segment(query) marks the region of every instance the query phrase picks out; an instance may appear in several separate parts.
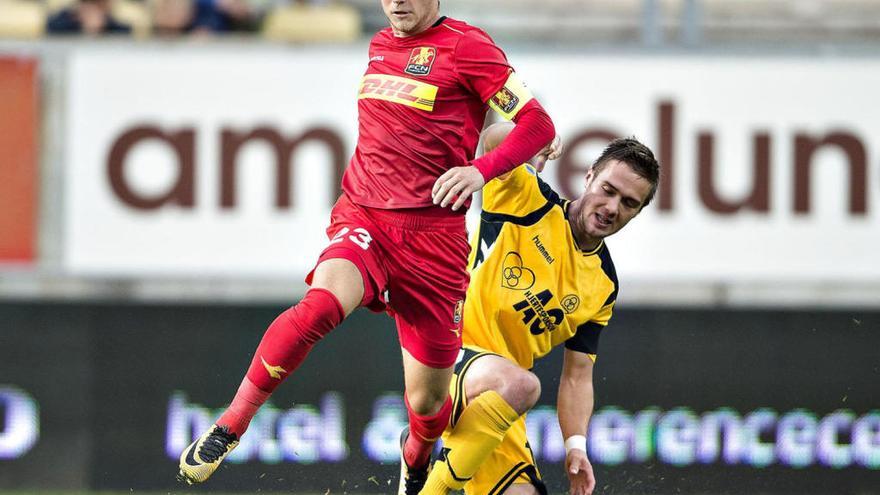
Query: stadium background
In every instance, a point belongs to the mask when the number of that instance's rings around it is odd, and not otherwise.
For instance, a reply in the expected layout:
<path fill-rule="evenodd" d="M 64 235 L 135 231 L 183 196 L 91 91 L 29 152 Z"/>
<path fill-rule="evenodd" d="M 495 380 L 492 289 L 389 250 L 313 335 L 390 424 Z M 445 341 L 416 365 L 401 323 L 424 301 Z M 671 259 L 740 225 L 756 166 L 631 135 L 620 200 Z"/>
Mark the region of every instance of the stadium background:
<path fill-rule="evenodd" d="M 355 144 L 355 88 L 365 62 L 367 35 L 384 24 L 377 1 L 271 5 L 258 31 L 200 38 L 150 36 L 150 2 L 119 0 L 114 6 L 139 28 L 132 38 L 56 38 L 43 35 L 43 20 L 60 2 L 0 0 L 0 263 L 0 492 L 196 492 L 391 493 L 397 470 L 396 437 L 405 419 L 399 356 L 390 319 L 360 311 L 320 345 L 294 378 L 281 388 L 229 463 L 205 486 L 187 490 L 174 483 L 177 453 L 230 398 L 267 323 L 305 290 L 301 280 L 322 245 L 322 234 L 340 175 Z M 657 150 L 667 173 L 656 203 L 610 243 L 622 284 L 617 314 L 604 338 L 596 372 L 597 402 L 588 444 L 599 482 L 597 494 L 880 494 L 880 153 L 880 57 L 880 3 L 870 0 L 586 1 L 443 0 L 443 12 L 488 29 L 551 113 L 569 150 L 544 176 L 565 195 L 578 194 L 583 168 L 611 136 L 635 134 Z M 553 414 L 559 363 L 554 354 L 536 368 L 545 385 L 539 408 L 529 416 L 534 452 L 553 492 L 563 493 L 562 444 Z"/>

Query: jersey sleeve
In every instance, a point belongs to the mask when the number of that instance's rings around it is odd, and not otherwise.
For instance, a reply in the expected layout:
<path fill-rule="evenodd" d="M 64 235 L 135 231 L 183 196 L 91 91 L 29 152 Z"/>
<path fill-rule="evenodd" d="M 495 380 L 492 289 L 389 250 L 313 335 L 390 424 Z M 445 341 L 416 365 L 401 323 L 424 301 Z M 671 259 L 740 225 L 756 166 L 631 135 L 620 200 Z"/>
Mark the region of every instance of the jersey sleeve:
<path fill-rule="evenodd" d="M 513 119 L 517 114 L 533 97 L 528 89 L 522 82 L 509 64 L 504 53 L 487 34 L 479 30 L 467 31 L 457 45 L 455 54 L 456 70 L 462 84 L 507 120 Z"/>
<path fill-rule="evenodd" d="M 566 349 L 572 350 L 594 356 L 598 354 L 598 344 L 601 333 L 605 326 L 593 321 L 590 321 L 579 326 L 574 336 L 565 341 L 564 345 Z"/>
<path fill-rule="evenodd" d="M 608 324 L 612 315 L 615 302 L 611 295 L 605 305 L 588 321 L 578 326 L 575 334 L 564 343 L 565 348 L 575 351 L 585 353 L 595 357 L 598 352 L 599 337 Z"/>

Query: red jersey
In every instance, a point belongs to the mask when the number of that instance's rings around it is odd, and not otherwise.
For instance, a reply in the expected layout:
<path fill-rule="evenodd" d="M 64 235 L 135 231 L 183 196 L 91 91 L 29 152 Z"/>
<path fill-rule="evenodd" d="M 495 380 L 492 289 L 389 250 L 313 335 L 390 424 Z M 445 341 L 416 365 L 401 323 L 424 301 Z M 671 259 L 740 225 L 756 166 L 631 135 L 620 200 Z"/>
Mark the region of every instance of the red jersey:
<path fill-rule="evenodd" d="M 361 82 L 358 99 L 359 133 L 357 147 L 342 181 L 342 188 L 355 203 L 369 207 L 391 209 L 433 206 L 430 190 L 437 178 L 450 168 L 467 165 L 473 159 L 489 104 L 509 119 L 532 97 L 516 79 L 504 53 L 485 32 L 456 19 L 442 18 L 425 32 L 410 37 L 395 37 L 390 27 L 374 35 L 369 48 L 369 64 Z"/>

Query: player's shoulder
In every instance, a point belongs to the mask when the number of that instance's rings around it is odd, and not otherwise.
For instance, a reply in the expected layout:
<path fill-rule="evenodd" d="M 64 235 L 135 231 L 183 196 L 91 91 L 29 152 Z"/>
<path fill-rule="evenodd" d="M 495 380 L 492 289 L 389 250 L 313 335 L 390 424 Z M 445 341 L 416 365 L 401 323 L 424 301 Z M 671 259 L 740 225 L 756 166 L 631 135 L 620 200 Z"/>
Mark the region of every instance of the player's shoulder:
<path fill-rule="evenodd" d="M 509 191 L 518 194 L 526 194 L 537 193 L 539 188 L 539 179 L 536 170 L 527 162 L 516 167 L 511 171 L 488 182 L 484 187 L 484 195 L 504 194 Z"/>
<path fill-rule="evenodd" d="M 450 17 L 446 17 L 441 21 L 441 25 L 445 26 L 447 29 L 457 31 L 461 35 L 469 33 L 481 33 L 486 34 L 483 30 L 464 21 Z"/>
<path fill-rule="evenodd" d="M 457 19 L 447 17 L 442 20 L 440 26 L 450 33 L 452 33 L 463 41 L 474 41 L 494 44 L 494 40 L 482 29 Z"/>
<path fill-rule="evenodd" d="M 613 259 L 608 245 L 603 241 L 597 249 L 597 255 L 601 262 L 601 268 L 610 281 L 611 280 L 614 285 L 616 294 L 619 283 Z"/>
<path fill-rule="evenodd" d="M 564 210 L 567 201 L 560 196 L 551 186 L 544 181 L 533 166 L 529 163 L 525 163 L 514 169 L 511 175 L 514 180 L 518 182 L 517 187 L 551 204 Z"/>
<path fill-rule="evenodd" d="M 540 177 L 532 166 L 524 163 L 502 178 L 497 178 L 489 182 L 483 189 L 483 211 L 488 214 L 497 213 L 521 218 L 516 223 L 525 225 L 534 223 L 555 208 L 563 209 L 566 202 L 547 184 Z"/>

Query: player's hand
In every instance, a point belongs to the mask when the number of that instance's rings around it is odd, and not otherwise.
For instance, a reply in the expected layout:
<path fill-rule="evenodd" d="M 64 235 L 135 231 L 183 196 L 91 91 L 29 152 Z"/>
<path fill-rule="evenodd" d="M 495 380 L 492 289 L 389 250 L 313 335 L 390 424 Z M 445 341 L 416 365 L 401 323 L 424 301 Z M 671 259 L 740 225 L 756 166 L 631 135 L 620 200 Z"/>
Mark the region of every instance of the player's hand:
<path fill-rule="evenodd" d="M 432 195 L 433 203 L 442 207 L 452 204 L 452 210 L 455 211 L 459 209 L 473 193 L 479 190 L 485 185 L 485 181 L 482 175 L 478 169 L 471 165 L 451 168 L 447 171 L 436 180 L 432 190 Z"/>
<path fill-rule="evenodd" d="M 567 474 L 570 481 L 570 495 L 591 495 L 595 488 L 596 482 L 591 464 L 589 461 L 585 452 L 579 449 L 571 449 L 567 455 L 565 465 Z"/>
<path fill-rule="evenodd" d="M 548 160 L 554 160 L 560 157 L 564 148 L 559 135 L 556 135 L 554 139 L 529 161 L 535 168 L 539 172 L 543 171 L 545 165 Z"/>

